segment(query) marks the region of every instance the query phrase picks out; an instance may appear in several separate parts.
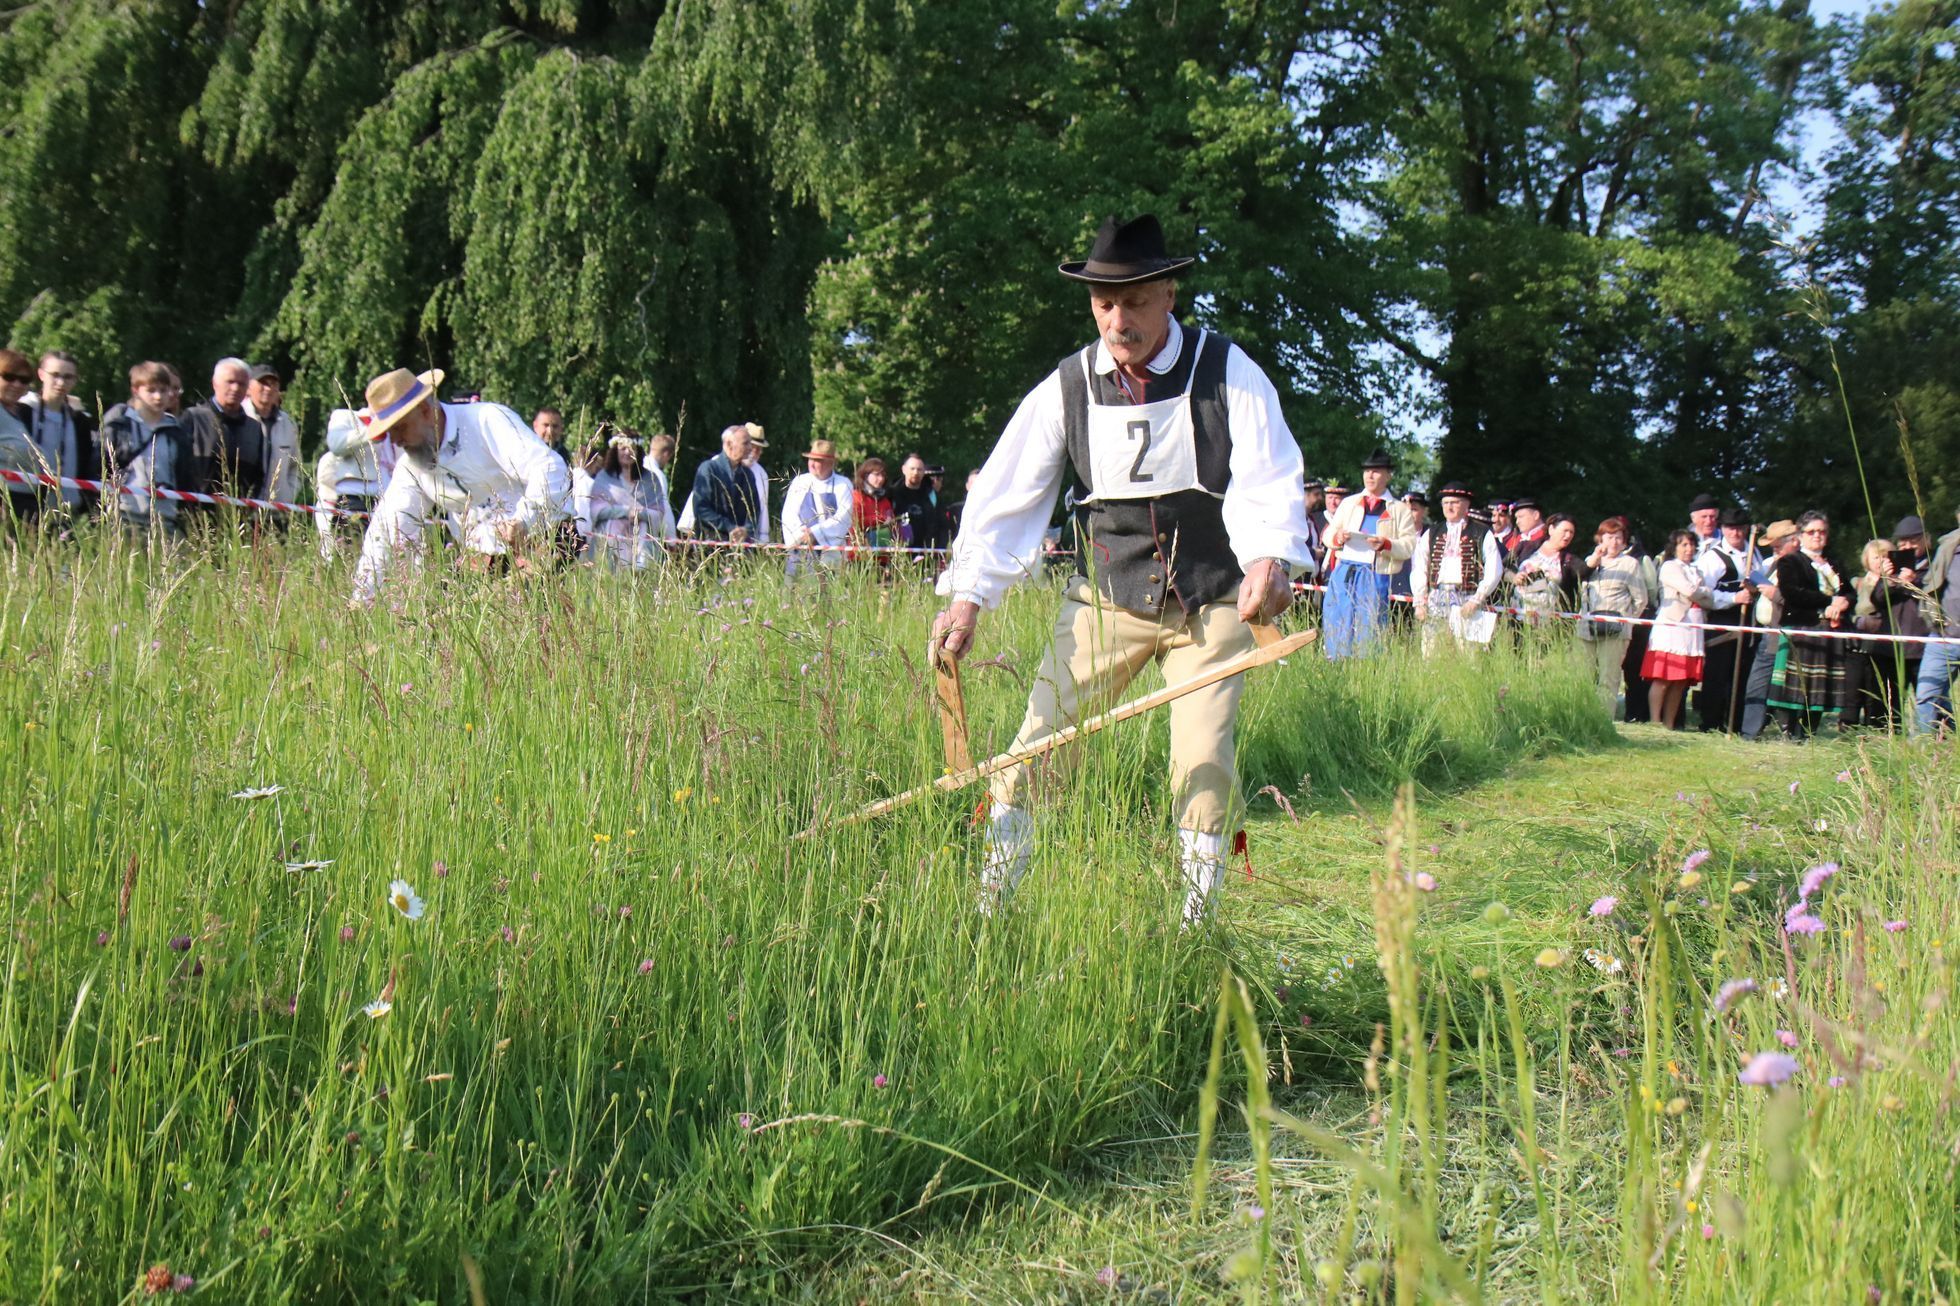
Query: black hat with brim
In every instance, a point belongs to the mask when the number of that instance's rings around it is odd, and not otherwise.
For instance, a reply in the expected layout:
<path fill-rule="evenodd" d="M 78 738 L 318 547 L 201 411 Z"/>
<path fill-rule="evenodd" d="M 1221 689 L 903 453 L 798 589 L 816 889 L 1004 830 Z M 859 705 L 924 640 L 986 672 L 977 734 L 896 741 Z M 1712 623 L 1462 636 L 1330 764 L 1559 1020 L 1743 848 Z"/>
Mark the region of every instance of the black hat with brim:
<path fill-rule="evenodd" d="M 1468 500 L 1474 500 L 1474 496 L 1468 485 L 1459 480 L 1452 480 L 1444 484 L 1437 493 L 1436 498 L 1458 497 Z"/>
<path fill-rule="evenodd" d="M 1742 508 L 1736 507 L 1722 510 L 1719 520 L 1719 524 L 1724 527 L 1742 528 L 1753 525 L 1752 513 Z"/>
<path fill-rule="evenodd" d="M 1377 448 L 1360 464 L 1364 470 L 1377 469 L 1394 470 L 1394 461 L 1391 455 L 1385 450 Z"/>
<path fill-rule="evenodd" d="M 1168 255 L 1161 226 L 1153 214 L 1145 214 L 1122 224 L 1113 216 L 1104 221 L 1086 260 L 1060 264 L 1058 270 L 1063 276 L 1085 283 L 1101 285 L 1134 285 L 1172 277 L 1195 263 L 1195 257 L 1176 258 Z"/>
<path fill-rule="evenodd" d="M 1511 501 L 1510 506 L 1514 512 L 1525 509 L 1543 512 L 1541 505 L 1534 497 L 1522 496 Z"/>
<path fill-rule="evenodd" d="M 1711 494 L 1703 493 L 1696 496 L 1689 505 L 1689 512 L 1719 509 L 1721 505 L 1718 499 Z"/>

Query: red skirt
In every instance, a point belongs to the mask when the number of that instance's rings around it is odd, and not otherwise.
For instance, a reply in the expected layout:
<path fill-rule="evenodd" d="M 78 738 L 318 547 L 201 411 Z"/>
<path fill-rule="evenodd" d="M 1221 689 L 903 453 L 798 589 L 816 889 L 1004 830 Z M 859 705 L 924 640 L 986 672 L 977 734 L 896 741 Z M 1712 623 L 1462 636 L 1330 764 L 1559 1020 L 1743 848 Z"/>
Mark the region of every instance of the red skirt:
<path fill-rule="evenodd" d="M 1643 658 L 1640 670 L 1641 679 L 1648 681 L 1700 683 L 1703 678 L 1704 658 L 1700 655 L 1691 655 L 1649 648 Z"/>

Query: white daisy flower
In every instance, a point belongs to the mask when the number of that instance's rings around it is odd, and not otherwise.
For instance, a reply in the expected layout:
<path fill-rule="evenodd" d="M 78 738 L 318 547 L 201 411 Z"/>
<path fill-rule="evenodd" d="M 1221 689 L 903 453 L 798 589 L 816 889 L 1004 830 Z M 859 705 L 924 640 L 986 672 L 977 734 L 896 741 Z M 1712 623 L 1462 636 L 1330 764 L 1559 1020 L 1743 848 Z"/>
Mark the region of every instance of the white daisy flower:
<path fill-rule="evenodd" d="M 396 879 L 391 882 L 387 897 L 388 903 L 402 916 L 411 921 L 420 919 L 424 914 L 426 905 L 423 899 L 418 896 L 406 880 Z"/>
<path fill-rule="evenodd" d="M 275 784 L 269 786 L 243 789 L 235 792 L 230 795 L 233 799 L 242 800 L 257 800 L 271 797 L 283 793 L 283 786 Z"/>
<path fill-rule="evenodd" d="M 322 870 L 334 864 L 333 859 L 319 860 L 292 861 L 284 863 L 285 870 L 290 873 L 312 872 Z"/>
<path fill-rule="evenodd" d="M 1585 960 L 1602 973 L 1610 975 L 1621 973 L 1624 969 L 1623 961 L 1596 948 L 1587 948 L 1584 953 Z"/>
<path fill-rule="evenodd" d="M 379 998 L 367 1004 L 361 1009 L 363 1013 L 372 1019 L 378 1020 L 389 1013 L 392 1009 L 392 1002 L 386 999 Z"/>

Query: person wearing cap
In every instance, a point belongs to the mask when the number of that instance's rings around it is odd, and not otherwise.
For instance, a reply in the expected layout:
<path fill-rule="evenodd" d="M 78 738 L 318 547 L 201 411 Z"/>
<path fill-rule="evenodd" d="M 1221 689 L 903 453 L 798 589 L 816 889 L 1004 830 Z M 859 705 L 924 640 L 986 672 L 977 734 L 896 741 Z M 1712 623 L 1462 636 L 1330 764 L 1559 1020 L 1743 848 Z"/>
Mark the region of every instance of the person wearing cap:
<path fill-rule="evenodd" d="M 279 368 L 262 362 L 250 368 L 248 389 L 244 404 L 245 411 L 261 424 L 267 443 L 267 465 L 262 491 L 256 496 L 287 503 L 297 503 L 301 482 L 301 442 L 297 426 L 291 414 L 283 406 L 283 377 Z"/>
<path fill-rule="evenodd" d="M 1518 534 L 1512 515 L 1513 501 L 1507 497 L 1494 497 L 1486 505 L 1491 528 L 1500 548 L 1508 559 L 1511 544 Z"/>
<path fill-rule="evenodd" d="M 1412 592 L 1414 557 L 1413 550 L 1411 558 L 1400 565 L 1392 576 L 1390 590 L 1391 618 L 1404 627 L 1413 623 Z M 1427 525 L 1428 498 L 1423 492 L 1411 489 L 1402 495 L 1402 502 L 1409 509 L 1414 537 L 1419 544 Z"/>
<path fill-rule="evenodd" d="M 1505 542 L 1507 566 L 1514 571 L 1520 562 L 1536 553 L 1547 536 L 1547 528 L 1542 507 L 1534 497 L 1526 496 L 1512 501 L 1509 515 L 1514 528 Z"/>
<path fill-rule="evenodd" d="M 1196 260 L 1169 256 L 1155 216 L 1103 223 L 1087 260 L 1061 265 L 1061 275 L 1085 285 L 1099 339 L 1062 362 L 1024 398 L 981 470 L 937 590 L 950 601 L 934 622 L 933 641 L 955 661 L 971 649 L 978 617 L 1022 577 L 1038 574 L 1046 529 L 1065 471 L 1080 484 L 1072 515 L 1083 542 L 1014 746 L 1020 748 L 1110 703 L 1146 663 L 1157 661 L 1171 684 L 1238 657 L 1255 647 L 1251 624 L 1279 615 L 1292 600 L 1291 569 L 1308 563 L 1302 458 L 1269 379 L 1242 349 L 1216 334 L 1176 320 L 1177 277 Z M 1174 701 L 1169 710 L 1172 800 L 1179 837 L 1187 925 L 1207 914 L 1223 867 L 1226 830 L 1239 811 L 1234 733 L 1244 678 L 1233 677 Z M 1019 881 L 1032 845 L 1033 770 L 1023 765 L 995 775 L 982 892 L 984 910 Z"/>
<path fill-rule="evenodd" d="M 570 514 L 570 481 L 567 467 L 509 407 L 489 402 L 460 405 L 440 403 L 435 392 L 444 377 L 438 369 L 417 375 L 398 368 L 374 378 L 366 388 L 368 440 L 391 439 L 400 457 L 365 532 L 353 584 L 354 603 L 370 604 L 403 552 L 419 560 L 426 523 L 444 519 L 466 550 L 480 557 L 530 569 L 530 554 L 554 551 L 558 529 Z"/>
<path fill-rule="evenodd" d="M 1711 547 L 1720 540 L 1719 528 L 1721 513 L 1721 502 L 1712 494 L 1700 493 L 1689 504 L 1690 528 L 1698 541 L 1698 550 L 1704 550 Z"/>
<path fill-rule="evenodd" d="M 1370 652 L 1384 622 L 1393 573 L 1412 556 L 1416 540 L 1412 516 L 1407 506 L 1387 496 L 1394 461 L 1386 451 L 1378 448 L 1363 462 L 1362 493 L 1347 496 L 1331 517 L 1326 540 L 1331 562 L 1323 611 L 1322 636 L 1327 658 L 1340 659 Z"/>
<path fill-rule="evenodd" d="M 1930 633 L 1945 641 L 1925 644 L 1915 688 L 1915 710 L 1912 724 L 1915 733 L 1931 733 L 1944 721 L 1950 725 L 1954 719 L 1953 681 L 1960 667 L 1960 613 L 1960 528 L 1942 534 L 1922 575 L 1921 588 L 1926 595 L 1921 608 Z"/>
<path fill-rule="evenodd" d="M 1754 623 L 1759 630 L 1769 631 L 1781 626 L 1783 609 L 1773 570 L 1780 559 L 1796 550 L 1799 544 L 1798 527 L 1793 519 L 1778 519 L 1764 529 L 1758 538 L 1759 562 L 1750 577 L 1756 596 L 1753 608 Z M 1768 719 L 1767 702 L 1780 641 L 1777 637 L 1765 635 L 1758 637 L 1743 691 L 1740 734 L 1746 739 L 1759 739 Z"/>
<path fill-rule="evenodd" d="M 316 466 L 314 523 L 320 538 L 319 548 L 322 559 L 334 557 L 342 537 L 359 538 L 365 528 L 361 519 L 340 515 L 344 513 L 370 514 L 387 486 L 398 458 L 395 447 L 391 441 L 370 442 L 366 432 L 367 409 L 336 408 L 329 414 L 326 431 L 326 448 Z"/>
<path fill-rule="evenodd" d="M 1316 478 L 1309 478 L 1305 484 L 1305 503 L 1307 520 L 1313 529 L 1313 539 L 1317 541 L 1324 532 L 1328 512 L 1326 486 L 1324 482 Z"/>
<path fill-rule="evenodd" d="M 1494 529 L 1469 515 L 1473 494 L 1462 481 L 1449 481 L 1438 492 L 1442 520 L 1423 531 L 1413 553 L 1411 587 L 1415 616 L 1421 625 L 1423 655 L 1431 656 L 1443 646 L 1445 634 L 1458 642 L 1488 645 L 1496 623 L 1486 607 L 1503 574 L 1504 560 Z"/>
<path fill-rule="evenodd" d="M 1704 613 L 1704 676 L 1696 692 L 1700 729 L 1705 732 L 1737 730 L 1742 705 L 1738 691 L 1738 643 L 1742 665 L 1754 655 L 1755 638 L 1747 632 L 1745 619 L 1755 595 L 1750 578 L 1759 560 L 1751 538 L 1753 524 L 1749 511 L 1736 507 L 1719 510 L 1718 538 L 1701 548 L 1697 561 L 1713 600 Z"/>
<path fill-rule="evenodd" d="M 823 568 L 841 568 L 852 525 L 853 488 L 850 480 L 836 472 L 837 456 L 833 441 L 816 439 L 804 455 L 807 470 L 794 478 L 788 488 L 781 516 L 786 544 L 793 546 L 786 563 L 786 574 L 791 578 Z"/>

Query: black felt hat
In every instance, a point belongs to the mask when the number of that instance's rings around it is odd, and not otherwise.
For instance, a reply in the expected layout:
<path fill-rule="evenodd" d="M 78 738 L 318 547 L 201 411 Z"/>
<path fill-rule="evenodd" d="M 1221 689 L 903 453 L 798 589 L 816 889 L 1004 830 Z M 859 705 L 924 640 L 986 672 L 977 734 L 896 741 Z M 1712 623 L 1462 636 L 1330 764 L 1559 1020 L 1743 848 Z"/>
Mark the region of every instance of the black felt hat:
<path fill-rule="evenodd" d="M 1406 504 L 1418 505 L 1426 508 L 1430 501 L 1422 491 L 1413 489 L 1406 492 L 1402 497 L 1402 501 Z"/>
<path fill-rule="evenodd" d="M 1722 509 L 1718 524 L 1724 527 L 1747 527 L 1753 525 L 1753 516 L 1748 510 L 1738 507 Z"/>
<path fill-rule="evenodd" d="M 1377 448 L 1360 464 L 1364 470 L 1375 469 L 1394 470 L 1394 459 L 1385 449 Z"/>
<path fill-rule="evenodd" d="M 1437 493 L 1437 498 L 1458 497 L 1468 500 L 1474 500 L 1474 495 L 1468 486 L 1460 480 L 1452 480 L 1445 483 Z"/>
<path fill-rule="evenodd" d="M 1172 257 L 1167 254 L 1163 232 L 1155 215 L 1145 214 L 1126 222 L 1120 222 L 1113 216 L 1105 220 L 1098 232 L 1087 260 L 1060 264 L 1058 269 L 1063 276 L 1085 283 L 1105 285 L 1133 285 L 1171 277 L 1195 263 L 1195 257 Z"/>
<path fill-rule="evenodd" d="M 1718 499 L 1711 494 L 1703 493 L 1696 496 L 1689 505 L 1689 512 L 1693 512 L 1711 509 L 1719 509 L 1721 505 Z"/>

